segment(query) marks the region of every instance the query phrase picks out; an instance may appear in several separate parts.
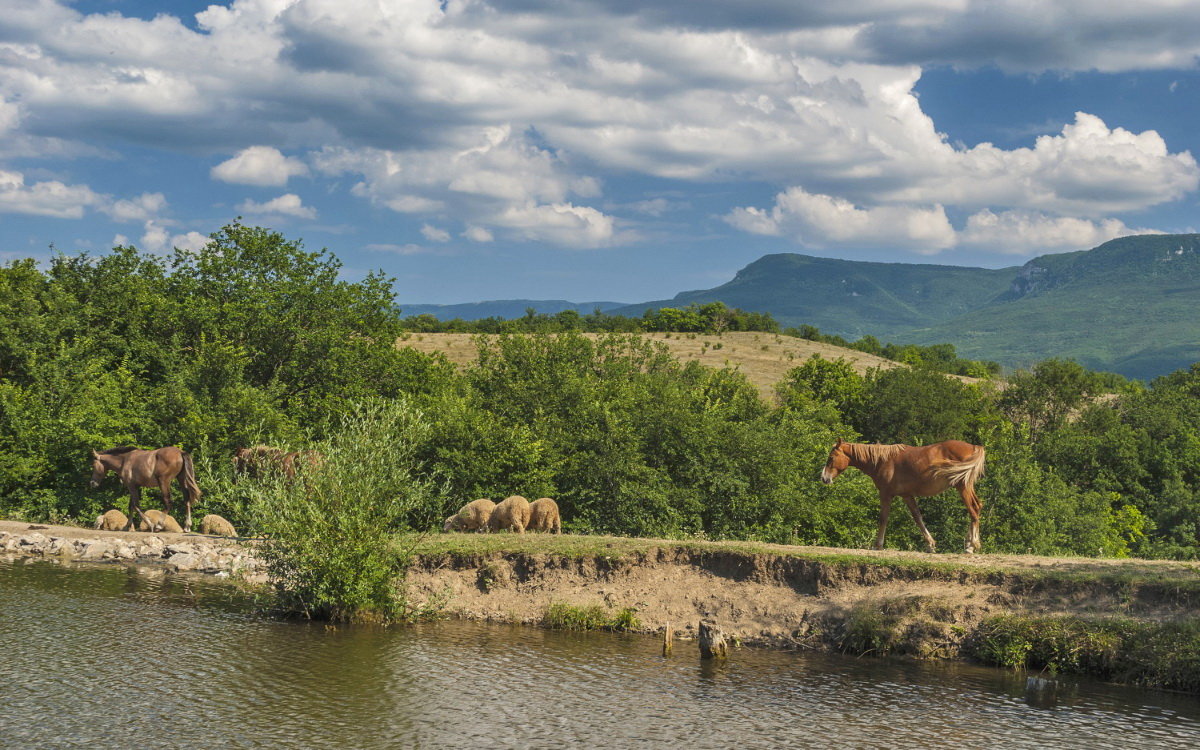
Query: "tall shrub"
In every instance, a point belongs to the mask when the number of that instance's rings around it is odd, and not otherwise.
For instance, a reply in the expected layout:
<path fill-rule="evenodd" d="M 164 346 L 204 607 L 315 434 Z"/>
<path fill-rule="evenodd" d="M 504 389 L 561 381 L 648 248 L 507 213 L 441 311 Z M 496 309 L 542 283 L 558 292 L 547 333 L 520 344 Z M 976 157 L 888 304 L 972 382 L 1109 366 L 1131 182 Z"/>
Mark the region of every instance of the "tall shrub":
<path fill-rule="evenodd" d="M 329 432 L 329 437 L 315 445 L 322 461 L 293 480 L 278 475 L 259 481 L 256 505 L 258 530 L 267 536 L 261 551 L 282 608 L 304 616 L 323 619 L 388 621 L 402 618 L 406 612 L 399 586 L 406 565 L 402 554 L 394 546 L 393 533 L 401 527 L 404 516 L 425 508 L 439 508 L 431 481 L 416 478 L 414 448 L 427 428 L 420 413 L 403 400 L 371 400 L 354 405 Z"/>

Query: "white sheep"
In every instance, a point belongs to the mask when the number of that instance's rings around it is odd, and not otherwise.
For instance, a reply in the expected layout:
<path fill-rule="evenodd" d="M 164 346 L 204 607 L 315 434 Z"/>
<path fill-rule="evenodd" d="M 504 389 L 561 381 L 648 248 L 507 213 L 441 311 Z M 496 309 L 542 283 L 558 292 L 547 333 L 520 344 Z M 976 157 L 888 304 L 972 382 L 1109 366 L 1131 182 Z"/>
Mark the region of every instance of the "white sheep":
<path fill-rule="evenodd" d="M 132 525 L 126 515 L 117 509 L 111 509 L 97 517 L 94 527 L 95 530 L 116 531 L 132 530 Z"/>
<path fill-rule="evenodd" d="M 215 514 L 207 514 L 200 520 L 200 533 L 210 535 L 234 537 L 238 536 L 234 526 L 227 519 Z"/>
<path fill-rule="evenodd" d="M 182 533 L 183 529 L 173 517 L 161 511 L 150 509 L 142 512 L 142 519 L 139 525 L 139 531 L 152 532 Z"/>
<path fill-rule="evenodd" d="M 497 504 L 488 521 L 488 531 L 510 530 L 523 534 L 529 523 L 530 515 L 530 504 L 527 499 L 521 496 L 514 495 Z"/>
<path fill-rule="evenodd" d="M 491 499 L 481 498 L 466 504 L 455 514 L 446 519 L 443 527 L 443 531 L 481 531 L 485 530 L 496 505 Z"/>
<path fill-rule="evenodd" d="M 561 534 L 561 522 L 559 509 L 555 501 L 550 498 L 543 497 L 536 500 L 530 504 L 530 519 L 526 528 L 531 531 L 546 531 Z"/>

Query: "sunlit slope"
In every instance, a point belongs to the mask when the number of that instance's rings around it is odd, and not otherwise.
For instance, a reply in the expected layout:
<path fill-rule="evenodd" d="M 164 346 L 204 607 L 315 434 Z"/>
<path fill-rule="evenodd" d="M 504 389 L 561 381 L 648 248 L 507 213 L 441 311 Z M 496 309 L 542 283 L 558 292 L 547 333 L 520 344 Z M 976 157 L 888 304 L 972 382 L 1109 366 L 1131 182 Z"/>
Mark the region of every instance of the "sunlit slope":
<path fill-rule="evenodd" d="M 862 374 L 870 368 L 888 369 L 899 365 L 893 361 L 861 352 L 813 341 L 767 333 L 743 332 L 728 332 L 722 335 L 646 333 L 644 337 L 665 344 L 676 358 L 684 362 L 695 360 L 707 366 L 736 368 L 743 373 L 765 398 L 773 398 L 775 385 L 783 379 L 787 371 L 802 364 L 815 353 L 827 359 L 846 359 Z M 428 353 L 440 353 L 456 364 L 467 365 L 477 358 L 477 346 L 472 334 L 440 333 L 414 333 L 396 343 L 399 347 L 410 347 Z"/>

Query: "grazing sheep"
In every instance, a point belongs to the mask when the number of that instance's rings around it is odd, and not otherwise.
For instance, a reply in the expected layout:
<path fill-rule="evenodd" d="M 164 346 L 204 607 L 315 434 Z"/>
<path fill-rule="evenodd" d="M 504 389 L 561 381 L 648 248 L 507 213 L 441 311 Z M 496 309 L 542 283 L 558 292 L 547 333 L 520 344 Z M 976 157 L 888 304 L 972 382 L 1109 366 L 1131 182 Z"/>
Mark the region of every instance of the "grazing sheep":
<path fill-rule="evenodd" d="M 507 498 L 496 506 L 489 518 L 488 523 L 488 531 L 510 530 L 523 534 L 529 523 L 530 515 L 530 503 L 523 497 L 515 495 Z"/>
<path fill-rule="evenodd" d="M 526 528 L 531 531 L 546 531 L 561 534 L 561 522 L 559 510 L 555 500 L 544 497 L 536 500 L 530 504 L 530 519 Z"/>
<path fill-rule="evenodd" d="M 484 531 L 497 504 L 489 499 L 484 498 L 475 500 L 463 506 L 458 513 L 447 518 L 443 527 L 444 531 Z"/>
<path fill-rule="evenodd" d="M 142 519 L 139 525 L 139 531 L 154 532 L 183 533 L 183 529 L 173 517 L 161 511 L 151 509 L 142 512 Z"/>
<path fill-rule="evenodd" d="M 226 519 L 218 515 L 212 514 L 208 514 L 201 519 L 200 526 L 200 533 L 210 535 L 234 537 L 238 536 L 234 526 Z"/>
<path fill-rule="evenodd" d="M 94 526 L 94 530 L 117 531 L 132 530 L 132 524 L 126 515 L 117 509 L 112 509 L 98 516 Z"/>

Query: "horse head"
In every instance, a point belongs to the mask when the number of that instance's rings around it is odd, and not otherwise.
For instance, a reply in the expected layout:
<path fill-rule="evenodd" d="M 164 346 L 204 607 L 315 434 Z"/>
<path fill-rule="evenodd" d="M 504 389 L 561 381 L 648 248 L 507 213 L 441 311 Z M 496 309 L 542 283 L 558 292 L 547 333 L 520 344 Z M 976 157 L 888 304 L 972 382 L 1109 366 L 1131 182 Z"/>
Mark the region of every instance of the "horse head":
<path fill-rule="evenodd" d="M 849 464 L 850 458 L 844 447 L 846 444 L 839 438 L 829 453 L 829 457 L 821 473 L 820 478 L 823 483 L 827 484 L 831 484 L 836 478 Z"/>
<path fill-rule="evenodd" d="M 92 452 L 92 474 L 89 483 L 90 489 L 97 489 L 107 473 L 108 469 L 101 459 L 100 455 L 93 449 Z"/>

